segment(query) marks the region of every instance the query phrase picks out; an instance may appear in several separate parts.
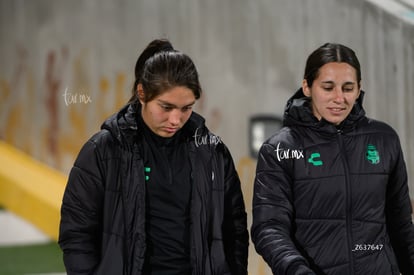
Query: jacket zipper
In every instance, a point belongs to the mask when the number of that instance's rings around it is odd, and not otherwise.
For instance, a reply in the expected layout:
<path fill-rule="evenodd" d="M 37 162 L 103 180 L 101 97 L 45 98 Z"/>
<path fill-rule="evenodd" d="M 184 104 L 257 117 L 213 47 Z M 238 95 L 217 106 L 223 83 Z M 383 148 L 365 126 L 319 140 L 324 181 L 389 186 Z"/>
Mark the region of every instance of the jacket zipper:
<path fill-rule="evenodd" d="M 352 251 L 353 244 L 352 239 L 353 241 L 352 230 L 352 207 L 351 184 L 349 178 L 349 169 L 346 155 L 346 151 L 344 149 L 344 145 L 343 141 L 342 130 L 337 130 L 338 139 L 340 148 L 340 151 L 342 155 L 344 170 L 346 189 L 346 226 L 347 234 L 348 250 L 350 266 L 350 274 L 354 274 L 354 263 Z"/>

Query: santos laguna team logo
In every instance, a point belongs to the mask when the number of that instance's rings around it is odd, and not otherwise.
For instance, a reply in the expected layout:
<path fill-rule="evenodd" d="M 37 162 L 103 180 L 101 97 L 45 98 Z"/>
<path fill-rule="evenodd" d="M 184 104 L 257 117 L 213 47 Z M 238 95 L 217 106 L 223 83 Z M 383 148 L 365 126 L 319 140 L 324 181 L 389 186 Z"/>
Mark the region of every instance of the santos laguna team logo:
<path fill-rule="evenodd" d="M 378 152 L 375 146 L 371 144 L 369 144 L 367 145 L 366 154 L 366 159 L 372 164 L 378 164 L 380 161 L 380 157 Z"/>

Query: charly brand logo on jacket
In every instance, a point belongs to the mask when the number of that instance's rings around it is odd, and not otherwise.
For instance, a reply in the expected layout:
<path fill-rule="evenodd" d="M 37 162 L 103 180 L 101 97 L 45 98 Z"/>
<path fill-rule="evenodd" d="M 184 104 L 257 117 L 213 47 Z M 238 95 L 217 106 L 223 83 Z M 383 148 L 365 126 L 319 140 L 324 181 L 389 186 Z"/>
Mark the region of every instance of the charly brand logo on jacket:
<path fill-rule="evenodd" d="M 320 158 L 320 153 L 316 152 L 314 153 L 312 153 L 308 159 L 308 162 L 314 165 L 315 166 L 321 166 L 323 165 L 323 161 Z"/>
<path fill-rule="evenodd" d="M 381 161 L 380 160 L 379 154 L 375 146 L 371 144 L 369 144 L 367 145 L 366 154 L 366 159 L 372 164 L 377 164 Z"/>
<path fill-rule="evenodd" d="M 206 145 L 211 144 L 216 145 L 220 143 L 222 143 L 221 138 L 215 135 L 207 135 L 209 134 L 204 135 L 200 135 L 199 132 L 202 129 L 198 128 L 197 128 L 194 134 L 194 139 L 196 147 L 198 147 L 202 145 Z"/>
<path fill-rule="evenodd" d="M 276 153 L 278 161 L 280 161 L 286 159 L 301 159 L 305 158 L 304 153 L 304 151 L 299 149 L 282 148 L 280 143 L 278 143 L 276 149 L 274 150 Z M 307 161 L 313 165 L 315 166 L 319 166 L 323 165 L 323 161 L 320 158 L 320 153 L 316 152 L 315 152 L 310 155 L 310 156 Z"/>

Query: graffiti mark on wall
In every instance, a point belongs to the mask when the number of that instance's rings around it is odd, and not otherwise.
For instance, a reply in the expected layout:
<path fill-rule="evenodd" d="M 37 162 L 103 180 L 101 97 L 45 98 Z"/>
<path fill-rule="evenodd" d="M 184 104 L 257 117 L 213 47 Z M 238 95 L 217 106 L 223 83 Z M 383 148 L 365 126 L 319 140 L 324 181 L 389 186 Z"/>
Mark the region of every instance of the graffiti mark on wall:
<path fill-rule="evenodd" d="M 127 83 L 127 73 L 120 71 L 110 75 L 98 75 L 90 69 L 91 51 L 86 48 L 70 51 L 67 44 L 47 50 L 44 56 L 38 73 L 31 68 L 40 67 L 30 63 L 34 60 L 28 57 L 34 54 L 21 46 L 16 46 L 15 55 L 16 64 L 10 70 L 10 75 L 0 75 L 0 138 L 22 149 L 42 161 L 60 170 L 68 171 L 81 147 L 92 134 L 98 131 L 102 122 L 126 103 L 130 95 Z M 222 125 L 222 113 L 217 107 L 207 109 L 204 103 L 205 95 L 199 102 L 199 112 L 206 117 L 210 127 L 213 131 Z"/>
<path fill-rule="evenodd" d="M 55 50 L 50 50 L 47 54 L 46 61 L 45 76 L 46 98 L 45 102 L 49 124 L 46 130 L 47 134 L 47 148 L 54 161 L 52 166 L 59 167 L 60 165 L 60 155 L 58 143 L 59 131 L 59 109 L 58 98 L 62 85 L 62 79 L 65 72 L 68 56 L 68 49 L 63 46 L 60 52 L 56 54 Z"/>
<path fill-rule="evenodd" d="M 26 72 L 28 71 L 26 63 L 28 54 L 26 49 L 22 45 L 17 45 L 15 49 L 16 65 L 11 71 L 11 75 L 8 81 L 0 76 L 0 97 L 1 101 L 0 116 L 0 125 L 2 126 L 0 129 L 0 138 L 6 139 L 9 138 L 11 133 L 16 133 L 16 129 L 17 123 L 21 120 L 20 115 L 22 107 L 21 104 L 21 96 L 23 93 L 23 78 Z M 16 139 L 17 143 L 18 139 Z"/>
<path fill-rule="evenodd" d="M 64 45 L 55 49 L 51 49 L 45 54 L 43 65 L 39 73 L 40 78 L 34 77 L 31 67 L 36 67 L 28 61 L 30 52 L 23 47 L 17 46 L 14 54 L 16 62 L 10 70 L 10 75 L 0 75 L 0 138 L 58 169 L 67 171 L 81 147 L 88 137 L 98 130 L 102 121 L 126 103 L 129 92 L 125 90 L 126 84 L 126 74 L 121 71 L 110 77 L 104 75 L 97 78 L 92 77 L 92 72 L 87 68 L 89 53 L 87 49 L 83 49 L 69 53 L 68 46 Z M 98 83 L 94 85 L 93 79 L 97 79 Z"/>

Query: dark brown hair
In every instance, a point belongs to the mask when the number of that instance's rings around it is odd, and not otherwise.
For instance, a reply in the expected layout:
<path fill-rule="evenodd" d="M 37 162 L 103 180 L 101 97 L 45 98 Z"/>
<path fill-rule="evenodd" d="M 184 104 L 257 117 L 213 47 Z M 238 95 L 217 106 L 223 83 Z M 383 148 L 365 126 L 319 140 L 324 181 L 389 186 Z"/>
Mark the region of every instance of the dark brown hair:
<path fill-rule="evenodd" d="M 199 81 L 197 69 L 190 57 L 185 54 L 178 51 L 170 51 L 168 52 L 160 52 L 149 58 L 145 64 L 141 79 L 144 92 L 144 101 L 147 102 L 166 91 L 175 87 L 181 86 L 190 89 L 194 94 L 196 99 L 200 98 L 202 90 Z"/>
<path fill-rule="evenodd" d="M 145 62 L 151 57 L 155 54 L 162 51 L 174 51 L 174 49 L 171 43 L 166 39 L 155 39 L 149 43 L 143 51 L 139 56 L 136 62 L 135 67 L 135 79 L 134 84 L 132 90 L 132 95 L 129 101 L 129 102 L 133 102 L 138 100 L 137 91 L 137 87 L 140 82 L 141 84 L 141 79 L 144 68 Z"/>
<path fill-rule="evenodd" d="M 132 96 L 129 102 L 134 102 L 138 100 L 137 89 L 138 84 L 142 84 L 144 92 L 144 96 L 143 100 L 146 102 L 150 101 L 164 92 L 178 86 L 186 87 L 194 93 L 196 99 L 200 98 L 202 91 L 196 67 L 190 57 L 183 53 L 174 49 L 168 40 L 163 39 L 159 40 L 155 40 L 150 43 L 139 57 L 136 63 L 135 70 L 135 80 L 132 92 Z"/>
<path fill-rule="evenodd" d="M 314 81 L 318 76 L 320 68 L 324 65 L 331 62 L 343 62 L 348 64 L 356 70 L 356 74 L 358 85 L 360 85 L 361 79 L 361 70 L 359 61 L 354 51 L 351 49 L 343 45 L 334 43 L 326 43 L 311 53 L 308 58 L 306 64 L 304 75 L 304 79 L 306 79 L 308 87 L 311 87 Z"/>

